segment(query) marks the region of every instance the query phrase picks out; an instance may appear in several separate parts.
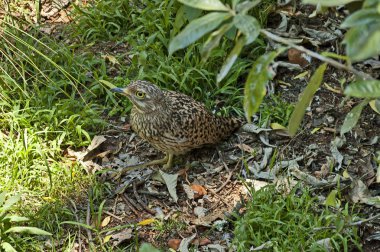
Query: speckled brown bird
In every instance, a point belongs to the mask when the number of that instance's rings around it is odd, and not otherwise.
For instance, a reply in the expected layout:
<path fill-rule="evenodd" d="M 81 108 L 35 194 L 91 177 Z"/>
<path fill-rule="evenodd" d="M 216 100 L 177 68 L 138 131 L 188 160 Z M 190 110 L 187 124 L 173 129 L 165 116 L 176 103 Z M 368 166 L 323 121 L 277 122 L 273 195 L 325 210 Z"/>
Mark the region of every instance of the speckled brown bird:
<path fill-rule="evenodd" d="M 130 123 L 133 129 L 139 136 L 147 141 L 157 149 L 167 154 L 164 159 L 152 161 L 135 168 L 145 167 L 149 165 L 158 164 L 165 164 L 164 169 L 171 168 L 173 160 L 173 155 L 183 154 L 193 149 L 207 145 L 214 144 L 226 138 L 241 126 L 241 120 L 233 117 L 220 117 L 213 114 L 201 103 L 184 94 L 172 91 L 168 91 L 162 90 L 155 85 L 147 81 L 138 80 L 131 83 L 125 88 L 115 88 L 111 90 L 120 93 L 128 97 L 133 104 L 130 117 Z"/>

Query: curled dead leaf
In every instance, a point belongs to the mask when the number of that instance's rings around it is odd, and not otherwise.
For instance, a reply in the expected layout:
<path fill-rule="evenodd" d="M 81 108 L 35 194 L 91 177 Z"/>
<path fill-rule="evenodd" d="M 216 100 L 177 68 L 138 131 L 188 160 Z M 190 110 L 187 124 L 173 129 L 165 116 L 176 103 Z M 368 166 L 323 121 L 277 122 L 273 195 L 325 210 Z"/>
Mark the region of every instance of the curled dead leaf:
<path fill-rule="evenodd" d="M 202 197 L 207 194 L 207 193 L 206 189 L 202 186 L 200 185 L 195 184 L 191 185 L 191 188 L 194 192 L 194 199 L 197 199 Z"/>
<path fill-rule="evenodd" d="M 172 248 L 172 249 L 177 251 L 181 242 L 181 239 L 170 239 L 168 242 L 168 247 Z"/>
<path fill-rule="evenodd" d="M 300 51 L 296 49 L 292 48 L 288 50 L 288 58 L 290 63 L 291 63 L 297 64 L 303 67 L 306 67 L 311 62 L 311 58 L 301 51 Z"/>
<path fill-rule="evenodd" d="M 210 244 L 211 244 L 211 240 L 205 237 L 203 238 L 196 239 L 191 243 L 197 246 L 204 246 Z"/>

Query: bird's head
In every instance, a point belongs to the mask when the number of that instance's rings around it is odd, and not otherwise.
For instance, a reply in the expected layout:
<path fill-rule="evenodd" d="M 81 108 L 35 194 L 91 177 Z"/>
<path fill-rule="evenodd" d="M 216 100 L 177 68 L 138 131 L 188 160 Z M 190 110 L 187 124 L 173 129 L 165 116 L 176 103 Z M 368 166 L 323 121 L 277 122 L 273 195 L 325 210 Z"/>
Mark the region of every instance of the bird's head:
<path fill-rule="evenodd" d="M 155 85 L 147 81 L 137 80 L 139 81 L 134 81 L 130 83 L 127 87 L 123 88 L 115 88 L 111 89 L 111 91 L 119 93 L 128 97 L 133 104 L 140 113 L 150 113 L 155 111 L 163 106 L 162 101 L 164 96 L 162 91 Z"/>

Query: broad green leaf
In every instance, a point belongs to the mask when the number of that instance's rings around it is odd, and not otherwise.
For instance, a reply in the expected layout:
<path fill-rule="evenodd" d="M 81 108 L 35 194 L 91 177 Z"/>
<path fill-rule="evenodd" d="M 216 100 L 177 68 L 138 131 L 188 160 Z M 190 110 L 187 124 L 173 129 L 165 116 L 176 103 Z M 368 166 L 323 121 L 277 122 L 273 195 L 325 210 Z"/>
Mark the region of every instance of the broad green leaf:
<path fill-rule="evenodd" d="M 337 190 L 332 190 L 327 197 L 325 201 L 325 205 L 327 206 L 336 207 L 340 205 L 339 202 L 339 201 L 336 197 L 336 196 L 338 192 Z"/>
<path fill-rule="evenodd" d="M 17 216 L 7 216 L 3 219 L 8 220 L 11 222 L 19 222 L 28 221 L 29 219 L 25 217 Z"/>
<path fill-rule="evenodd" d="M 143 243 L 139 249 L 139 252 L 161 252 L 160 250 L 156 248 L 152 245 L 148 243 Z"/>
<path fill-rule="evenodd" d="M 236 12 L 238 12 L 240 14 L 245 14 L 251 9 L 257 5 L 262 1 L 260 0 L 254 0 L 252 1 L 245 1 L 241 3 L 239 3 L 236 7 Z"/>
<path fill-rule="evenodd" d="M 300 99 L 296 105 L 290 118 L 288 127 L 289 133 L 290 136 L 294 136 L 296 133 L 301 123 L 307 108 L 312 100 L 313 97 L 316 92 L 320 86 L 322 82 L 324 73 L 326 69 L 327 65 L 325 64 L 321 64 L 315 72 L 311 78 L 307 86 L 301 95 Z"/>
<path fill-rule="evenodd" d="M 346 54 L 350 57 L 352 61 L 360 61 L 368 58 L 372 56 L 380 54 L 380 25 L 373 23 L 369 25 L 358 26 L 351 28 L 346 34 L 343 43 L 346 44 Z"/>
<path fill-rule="evenodd" d="M 349 96 L 361 98 L 379 98 L 380 96 L 380 80 L 360 80 L 352 83 L 345 89 L 344 94 Z"/>
<path fill-rule="evenodd" d="M 4 232 L 5 233 L 25 233 L 37 235 L 48 235 L 48 236 L 52 235 L 52 234 L 41 229 L 34 227 L 25 227 L 19 226 L 21 227 L 12 227 Z"/>
<path fill-rule="evenodd" d="M 380 99 L 373 99 L 375 100 L 371 100 L 369 103 L 370 107 L 377 113 L 380 114 Z M 380 177 L 380 172 L 379 175 Z"/>
<path fill-rule="evenodd" d="M 258 21 L 254 17 L 247 15 L 241 15 L 239 14 L 235 16 L 233 21 L 235 26 L 245 35 L 247 39 L 246 41 L 246 45 L 252 43 L 258 36 L 260 32 L 260 25 Z"/>
<path fill-rule="evenodd" d="M 7 199 L 4 204 L 0 209 L 1 209 L 1 211 L 0 215 L 1 215 L 6 212 L 16 203 L 20 200 L 21 196 L 22 195 L 19 194 L 15 195 Z"/>
<path fill-rule="evenodd" d="M 246 40 L 245 36 L 241 36 L 237 41 L 234 47 L 229 54 L 226 59 L 220 71 L 217 76 L 217 82 L 219 83 L 228 73 L 240 53 L 246 42 Z"/>
<path fill-rule="evenodd" d="M 374 7 L 379 6 L 379 1 L 377 0 L 365 0 L 363 4 L 363 8 Z"/>
<path fill-rule="evenodd" d="M 185 23 L 186 19 L 185 14 L 185 10 L 184 12 L 185 7 L 183 4 L 177 11 L 173 26 L 174 29 L 176 33 L 180 30 Z"/>
<path fill-rule="evenodd" d="M 335 6 L 344 5 L 351 2 L 356 1 L 358 0 L 303 0 L 303 3 L 306 4 L 312 4 L 316 5 L 320 4 L 322 6 Z"/>
<path fill-rule="evenodd" d="M 235 10 L 235 6 L 239 3 L 240 0 L 232 0 L 231 2 L 233 10 L 234 8 Z"/>
<path fill-rule="evenodd" d="M 13 247 L 12 245 L 7 242 L 3 242 L 2 241 L 1 246 L 4 250 L 6 252 L 16 252 L 18 251 L 14 248 Z"/>
<path fill-rule="evenodd" d="M 200 18 L 194 20 L 189 24 L 175 37 L 170 41 L 169 48 L 169 55 L 173 54 L 174 52 L 178 50 L 186 47 L 200 38 L 206 34 L 212 31 L 216 28 L 225 20 L 232 16 L 228 13 L 212 12 Z"/>
<path fill-rule="evenodd" d="M 342 28 L 346 28 L 353 27 L 361 25 L 365 25 L 376 21 L 380 24 L 380 13 L 376 12 L 378 11 L 374 9 L 362 9 L 355 12 L 351 15 L 347 17 L 341 25 Z"/>
<path fill-rule="evenodd" d="M 194 8 L 205 10 L 224 11 L 229 11 L 229 8 L 223 4 L 223 3 L 218 0 L 177 0 L 181 3 Z"/>
<path fill-rule="evenodd" d="M 228 23 L 223 25 L 219 28 L 219 29 L 211 33 L 210 35 L 204 44 L 202 49 L 201 52 L 202 60 L 205 61 L 207 60 L 212 50 L 219 45 L 221 39 L 224 34 L 232 27 L 232 23 Z"/>
<path fill-rule="evenodd" d="M 195 8 L 185 5 L 183 5 L 184 9 L 184 13 L 186 18 L 189 22 L 197 18 L 202 14 L 202 10 L 200 9 Z"/>
<path fill-rule="evenodd" d="M 357 123 L 360 117 L 362 111 L 364 107 L 368 104 L 369 100 L 366 99 L 356 106 L 347 114 L 343 124 L 340 131 L 340 134 L 343 135 L 351 130 Z"/>
<path fill-rule="evenodd" d="M 266 93 L 266 86 L 269 80 L 273 78 L 273 74 L 270 72 L 269 67 L 272 62 L 278 54 L 282 52 L 282 50 L 277 50 L 279 51 L 270 52 L 261 56 L 256 60 L 251 69 L 249 73 L 245 84 L 244 95 L 244 108 L 246 117 L 248 122 L 251 122 L 251 118 L 258 109 Z"/>

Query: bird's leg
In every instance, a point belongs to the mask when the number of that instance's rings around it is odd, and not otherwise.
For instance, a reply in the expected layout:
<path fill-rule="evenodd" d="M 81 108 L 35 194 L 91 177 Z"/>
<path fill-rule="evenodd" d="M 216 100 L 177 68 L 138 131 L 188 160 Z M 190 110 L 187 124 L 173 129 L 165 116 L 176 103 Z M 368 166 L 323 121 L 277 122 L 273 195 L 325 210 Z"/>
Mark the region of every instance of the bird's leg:
<path fill-rule="evenodd" d="M 133 165 L 125 167 L 120 171 L 115 173 L 115 177 L 114 175 L 113 178 L 117 179 L 121 177 L 124 174 L 128 172 L 133 170 L 145 168 L 149 166 L 156 165 L 165 164 L 166 167 L 167 163 L 172 162 L 173 155 L 166 153 L 165 157 L 161 159 L 150 161 L 148 162 L 135 165 Z"/>
<path fill-rule="evenodd" d="M 166 154 L 168 158 L 167 161 L 167 162 L 168 163 L 164 164 L 163 169 L 165 170 L 170 169 L 173 165 L 173 155 L 172 153 L 168 153 Z"/>

